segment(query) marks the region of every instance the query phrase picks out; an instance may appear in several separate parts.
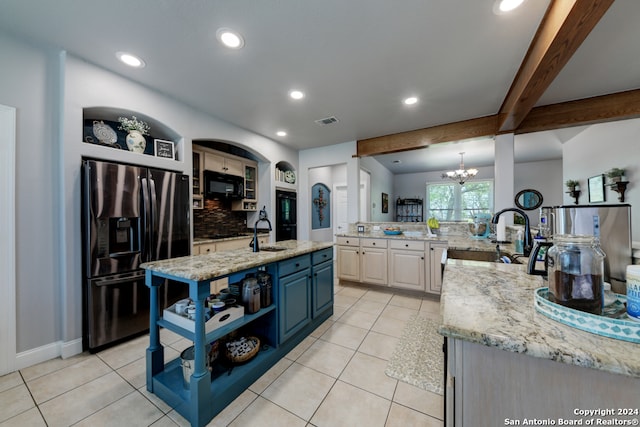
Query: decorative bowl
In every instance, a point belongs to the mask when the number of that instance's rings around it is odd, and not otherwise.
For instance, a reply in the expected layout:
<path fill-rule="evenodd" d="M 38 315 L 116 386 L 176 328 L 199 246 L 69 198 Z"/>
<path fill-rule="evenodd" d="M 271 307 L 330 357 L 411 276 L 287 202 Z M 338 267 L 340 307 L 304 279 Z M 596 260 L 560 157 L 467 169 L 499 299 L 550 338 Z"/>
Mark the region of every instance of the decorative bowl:
<path fill-rule="evenodd" d="M 402 234 L 402 231 L 400 230 L 383 230 L 384 234 L 387 235 L 398 235 Z"/>

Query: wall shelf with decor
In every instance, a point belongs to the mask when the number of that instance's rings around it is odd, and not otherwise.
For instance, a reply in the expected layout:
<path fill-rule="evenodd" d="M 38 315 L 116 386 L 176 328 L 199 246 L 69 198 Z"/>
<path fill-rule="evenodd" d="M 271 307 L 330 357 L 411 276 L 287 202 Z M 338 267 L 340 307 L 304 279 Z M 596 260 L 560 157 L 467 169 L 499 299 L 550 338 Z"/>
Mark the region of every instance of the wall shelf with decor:
<path fill-rule="evenodd" d="M 396 222 L 423 222 L 423 200 L 418 198 L 398 198 L 396 201 Z"/>
<path fill-rule="evenodd" d="M 175 161 L 184 162 L 184 150 L 181 136 L 164 124 L 142 113 L 109 107 L 89 107 L 83 109 L 83 117 L 82 140 L 92 149 L 88 150 L 105 154 L 97 156 L 135 163 L 142 163 L 160 167 L 175 168 Z M 143 130 L 139 134 L 135 132 L 137 128 Z"/>
<path fill-rule="evenodd" d="M 275 178 L 276 186 L 282 188 L 287 189 L 291 189 L 295 190 L 297 181 L 297 174 L 294 167 L 286 161 L 281 161 L 276 164 L 275 173 Z"/>

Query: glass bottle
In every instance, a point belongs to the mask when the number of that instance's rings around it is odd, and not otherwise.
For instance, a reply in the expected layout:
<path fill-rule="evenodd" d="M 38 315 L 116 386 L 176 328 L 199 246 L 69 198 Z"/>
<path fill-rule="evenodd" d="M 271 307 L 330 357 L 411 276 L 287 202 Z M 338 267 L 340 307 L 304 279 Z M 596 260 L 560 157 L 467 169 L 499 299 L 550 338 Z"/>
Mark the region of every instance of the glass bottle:
<path fill-rule="evenodd" d="M 602 314 L 603 300 L 604 264 L 605 253 L 599 248 L 599 241 L 595 236 L 581 235 L 557 235 L 553 237 L 554 245 L 548 250 L 548 267 L 549 297 L 551 301 L 564 306 L 598 315 Z"/>

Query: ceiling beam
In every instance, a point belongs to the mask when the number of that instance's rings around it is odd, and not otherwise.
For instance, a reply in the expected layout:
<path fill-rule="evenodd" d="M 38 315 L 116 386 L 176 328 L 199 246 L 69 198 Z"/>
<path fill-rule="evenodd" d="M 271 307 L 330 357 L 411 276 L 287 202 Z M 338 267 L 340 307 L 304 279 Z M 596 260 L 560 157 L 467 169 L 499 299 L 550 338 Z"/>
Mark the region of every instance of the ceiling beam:
<path fill-rule="evenodd" d="M 523 133 L 637 117 L 637 95 L 634 91 L 535 108 L 536 103 L 609 8 L 614 0 L 552 0 L 498 114 L 474 119 L 357 141 L 357 157 L 412 150 L 439 143 L 512 132 Z"/>
<path fill-rule="evenodd" d="M 523 121 L 540 98 L 559 73 L 609 8 L 614 0 L 553 0 L 546 12 L 499 112 L 499 133 L 514 132 Z"/>
<path fill-rule="evenodd" d="M 640 89 L 617 93 L 533 108 L 519 127 L 514 133 L 519 134 L 543 131 L 582 125 L 586 125 L 611 121 L 636 118 L 640 117 Z"/>
<path fill-rule="evenodd" d="M 497 115 L 478 118 L 452 123 L 416 130 L 367 139 L 357 141 L 357 157 L 370 156 L 374 155 L 405 151 L 421 148 L 434 144 L 486 136 L 495 134 L 497 129 Z"/>

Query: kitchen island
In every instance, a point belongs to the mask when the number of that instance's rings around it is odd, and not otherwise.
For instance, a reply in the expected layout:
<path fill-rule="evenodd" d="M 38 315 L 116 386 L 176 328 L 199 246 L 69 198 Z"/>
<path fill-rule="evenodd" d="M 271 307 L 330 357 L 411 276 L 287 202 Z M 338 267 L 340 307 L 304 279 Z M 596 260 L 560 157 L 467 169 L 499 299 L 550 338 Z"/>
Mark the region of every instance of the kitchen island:
<path fill-rule="evenodd" d="M 547 425 L 629 425 L 640 418 L 640 345 L 604 337 L 565 326 L 537 312 L 534 307 L 534 290 L 546 285 L 541 277 L 526 274 L 525 265 L 449 260 L 445 270 L 441 299 L 441 333 L 447 340 L 446 418 L 448 426 Z M 630 424 L 605 424 L 614 418 Z"/>
<path fill-rule="evenodd" d="M 285 241 L 259 252 L 246 248 L 146 263 L 142 265 L 146 272 L 146 283 L 150 290 L 150 343 L 146 353 L 146 389 L 160 397 L 195 426 L 203 426 L 323 322 L 333 314 L 333 244 L 329 242 Z M 227 277 L 230 284 L 238 283 L 249 274 L 255 274 L 260 271 L 267 271 L 272 277 L 272 304 L 214 329 L 205 320 L 205 300 L 210 294 L 211 281 Z M 246 332 L 261 339 L 261 349 L 252 360 L 223 371 L 213 369 L 210 373 L 205 364 L 205 346 L 241 328 Z M 181 327 L 161 317 L 158 307 L 159 288 L 168 279 L 172 280 L 167 286 L 188 286 L 190 299 L 194 301 L 196 308 L 195 320 L 190 328 Z M 183 386 L 183 372 L 179 358 L 164 365 L 164 350 L 159 338 L 159 327 L 164 327 L 194 342 L 195 352 L 194 368 L 187 387 Z"/>

